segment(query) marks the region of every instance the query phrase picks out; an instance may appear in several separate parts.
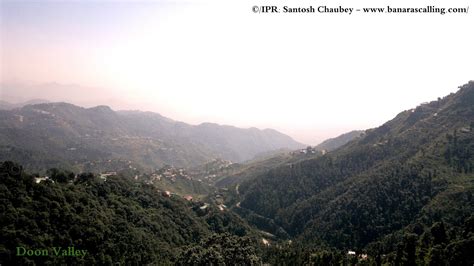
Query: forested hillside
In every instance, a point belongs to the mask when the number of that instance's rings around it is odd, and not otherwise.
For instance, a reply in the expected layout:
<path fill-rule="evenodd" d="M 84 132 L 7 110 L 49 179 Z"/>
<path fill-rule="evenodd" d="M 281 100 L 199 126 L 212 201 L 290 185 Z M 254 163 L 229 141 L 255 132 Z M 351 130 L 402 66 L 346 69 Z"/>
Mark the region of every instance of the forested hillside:
<path fill-rule="evenodd" d="M 196 178 L 199 178 L 214 186 L 221 187 L 228 187 L 237 184 L 266 172 L 271 169 L 284 164 L 298 161 L 303 159 L 316 157 L 321 155 L 320 152 L 313 154 L 303 154 L 298 151 L 294 151 L 290 152 L 286 151 L 282 151 L 279 153 L 268 156 L 261 157 L 241 163 L 231 163 L 233 162 L 217 159 L 213 160 L 207 163 L 190 169 L 190 173 Z"/>
<path fill-rule="evenodd" d="M 393 260 L 407 257 L 400 245 L 412 245 L 417 260 L 428 261 L 461 262 L 472 262 L 473 257 L 465 253 L 468 248 L 472 249 L 474 241 L 471 225 L 474 211 L 474 81 L 460 87 L 457 93 L 400 113 L 392 120 L 377 128 L 366 131 L 365 135 L 343 147 L 320 157 L 277 167 L 240 185 L 238 199 L 240 207 L 270 220 L 285 230 L 290 237 L 311 246 L 324 246 L 343 250 L 352 249 L 370 251 L 374 257 L 394 253 Z M 437 239 L 436 232 L 440 227 L 446 235 L 442 240 Z"/>
<path fill-rule="evenodd" d="M 70 172 L 52 169 L 48 180 L 39 180 L 36 176 L 25 173 L 20 166 L 10 162 L 5 162 L 0 165 L 0 265 L 55 264 L 74 264 L 109 265 L 117 263 L 124 265 L 164 264 L 193 259 L 186 255 L 203 256 L 199 251 L 193 252 L 192 247 L 203 241 L 218 239 L 222 245 L 228 245 L 228 249 L 210 250 L 214 256 L 214 262 L 223 263 L 235 262 L 247 263 L 259 261 L 256 251 L 255 233 L 239 217 L 230 212 L 223 212 L 212 206 L 202 209 L 203 203 L 186 201 L 180 197 L 168 197 L 163 195 L 152 186 L 118 176 L 114 176 L 102 179 L 90 174 L 76 175 Z M 73 246 L 76 250 L 86 250 L 85 256 L 52 256 L 52 247 L 68 248 Z M 49 249 L 49 256 L 18 256 L 17 247 L 38 250 Z"/>
<path fill-rule="evenodd" d="M 52 263 L 57 264 L 136 264 L 251 265 L 266 263 L 273 265 L 472 265 L 474 261 L 474 125 L 474 81 L 460 87 L 458 92 L 402 112 L 382 126 L 341 139 L 349 142 L 332 151 L 322 152 L 312 147 L 278 154 L 243 163 L 235 163 L 224 159 L 207 160 L 204 164 L 187 169 L 168 165 L 145 174 L 140 172 L 145 167 L 123 158 L 84 163 L 84 169 L 95 170 L 104 163 L 116 169 L 124 165 L 124 170 L 98 176 L 89 173 L 75 174 L 67 170 L 50 169 L 43 174 L 25 171 L 14 162 L 2 162 L 0 169 L 0 264 Z M 67 105 L 56 116 L 73 117 L 58 130 L 55 125 L 48 128 L 55 137 L 43 134 L 45 140 L 71 139 L 68 134 L 92 134 L 96 122 L 116 130 L 98 132 L 96 137 L 106 133 L 105 141 L 117 136 L 128 136 L 129 127 L 121 124 L 123 117 L 105 107 L 98 107 L 111 116 L 103 120 L 98 116 L 77 120 L 75 107 Z M 87 257 L 54 256 L 40 257 L 16 256 L 17 246 L 36 249 L 74 246 L 89 253 Z M 133 118 L 136 136 L 146 136 L 147 130 L 141 131 L 150 118 L 157 131 L 160 123 L 168 123 L 155 114 L 132 113 L 125 114 Z M 25 147 L 36 147 L 28 132 L 20 130 Z M 152 149 L 155 139 L 141 143 L 142 138 L 133 144 Z M 88 130 L 76 132 L 75 122 Z M 13 131 L 4 130 L 5 136 L 14 137 Z M 55 161 L 54 154 L 40 159 Z M 110 150 L 93 156 L 110 156 Z M 4 157 L 15 157 L 22 153 L 9 153 Z M 118 151 L 128 151 L 126 142 Z M 186 193 L 196 197 L 184 200 Z M 100 141 L 91 143 L 102 148 Z M 9 124 L 20 122 L 6 119 Z M 83 109 L 94 114 L 97 110 Z M 139 157 L 144 150 L 136 150 Z M 52 119 L 52 124 L 63 120 Z M 150 116 L 142 121 L 138 118 Z M 200 139 L 190 135 L 190 139 Z"/>
<path fill-rule="evenodd" d="M 29 169 L 36 169 L 40 170 L 55 167 L 61 167 L 83 171 L 90 167 L 96 171 L 103 171 L 113 164 L 117 167 L 128 168 L 132 163 L 134 168 L 147 169 L 159 168 L 167 164 L 182 167 L 196 166 L 217 158 L 239 162 L 251 159 L 258 154 L 284 148 L 293 149 L 305 147 L 286 135 L 271 129 L 260 130 L 255 128 L 244 129 L 235 127 L 206 123 L 195 126 L 172 120 L 156 113 L 136 111 L 114 111 L 105 105 L 91 108 L 84 108 L 66 103 L 44 103 L 24 106 L 10 110 L 0 110 L 0 160 L 12 160 L 20 163 Z"/>

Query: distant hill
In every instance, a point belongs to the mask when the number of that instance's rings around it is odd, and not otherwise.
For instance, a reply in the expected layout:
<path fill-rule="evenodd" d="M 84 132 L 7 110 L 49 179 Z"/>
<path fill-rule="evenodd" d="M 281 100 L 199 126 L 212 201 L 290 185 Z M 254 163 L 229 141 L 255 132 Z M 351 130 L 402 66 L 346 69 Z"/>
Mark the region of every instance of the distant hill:
<path fill-rule="evenodd" d="M 245 129 L 208 123 L 201 124 L 196 126 L 172 120 L 156 113 L 136 111 L 114 111 L 105 105 L 91 108 L 84 108 L 66 103 L 45 103 L 41 104 L 27 105 L 20 108 L 0 111 L 0 160 L 15 160 L 28 168 L 39 169 L 61 166 L 82 171 L 86 167 L 97 172 L 114 163 L 123 168 L 158 168 L 166 164 L 184 167 L 194 166 L 218 158 L 239 162 L 251 159 L 258 154 L 284 148 L 294 149 L 305 147 L 288 136 L 271 129 L 260 130 L 255 128 Z"/>
<path fill-rule="evenodd" d="M 44 103 L 48 103 L 49 101 L 41 99 L 33 99 L 31 100 L 19 103 L 12 103 L 2 100 L 0 100 L 0 110 L 10 110 L 16 108 L 20 108 L 27 105 Z"/>
<path fill-rule="evenodd" d="M 15 105 L 6 101 L 0 100 L 0 110 L 9 110 L 15 108 Z"/>
<path fill-rule="evenodd" d="M 343 250 L 358 250 L 391 264 L 397 261 L 417 261 L 435 264 L 472 265 L 474 258 L 469 252 L 474 246 L 474 130 L 474 82 L 469 82 L 456 93 L 402 112 L 390 121 L 375 129 L 367 130 L 365 134 L 340 148 L 321 156 L 289 164 L 279 165 L 241 184 L 232 202 L 239 202 L 235 208 L 254 224 L 265 227 L 253 221 L 269 221 L 275 224 L 278 230 L 283 229 L 288 236 L 309 246 L 321 246 Z"/>
<path fill-rule="evenodd" d="M 354 130 L 336 137 L 335 138 L 331 138 L 324 141 L 315 147 L 315 149 L 320 150 L 332 151 L 342 146 L 355 139 L 356 138 L 361 137 L 364 133 L 366 131 L 360 130 Z"/>

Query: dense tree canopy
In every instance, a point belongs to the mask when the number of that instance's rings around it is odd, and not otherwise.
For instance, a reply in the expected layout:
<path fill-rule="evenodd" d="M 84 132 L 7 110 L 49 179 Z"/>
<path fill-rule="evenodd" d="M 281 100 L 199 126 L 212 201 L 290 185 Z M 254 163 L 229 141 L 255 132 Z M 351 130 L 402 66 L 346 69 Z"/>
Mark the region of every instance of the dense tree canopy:
<path fill-rule="evenodd" d="M 10 162 L 4 162 L 1 167 L 0 184 L 0 236 L 0 263 L 6 265 L 32 262 L 39 263 L 66 263 L 109 264 L 117 262 L 126 265 L 137 265 L 173 262 L 184 247 L 201 241 L 213 233 L 228 233 L 227 237 L 231 237 L 233 245 L 238 245 L 247 249 L 248 238 L 240 239 L 250 232 L 250 228 L 240 219 L 231 213 L 224 213 L 212 208 L 203 213 L 196 212 L 199 208 L 198 203 L 188 202 L 178 197 L 163 197 L 154 187 L 119 176 L 109 177 L 106 181 L 91 174 L 81 174 L 76 177 L 73 173 L 52 169 L 48 171 L 50 179 L 35 183 L 35 177 L 21 171 L 21 167 Z M 50 249 L 54 247 L 70 247 L 87 250 L 88 255 L 83 257 L 59 257 L 55 256 L 39 257 L 17 256 L 16 247 L 23 247 L 29 249 Z"/>

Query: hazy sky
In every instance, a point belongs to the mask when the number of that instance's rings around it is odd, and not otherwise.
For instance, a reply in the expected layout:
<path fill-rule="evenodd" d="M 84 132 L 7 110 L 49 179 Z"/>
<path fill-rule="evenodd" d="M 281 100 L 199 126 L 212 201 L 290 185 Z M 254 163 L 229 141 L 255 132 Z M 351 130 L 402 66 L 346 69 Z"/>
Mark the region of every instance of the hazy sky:
<path fill-rule="evenodd" d="M 414 15 L 384 14 L 256 14 L 251 11 L 252 6 L 266 4 L 297 7 L 326 5 L 332 7 L 342 5 L 353 8 L 396 6 L 417 7 L 435 4 L 444 7 L 466 7 L 471 1 L 352 1 L 239 0 L 199 1 L 2 1 L 0 10 L 1 22 L 1 79 L 0 98 L 11 101 L 35 98 L 66 101 L 86 105 L 105 104 L 117 109 L 138 109 L 158 112 L 171 118 L 194 124 L 207 121 L 244 127 L 275 128 L 305 143 L 312 144 L 350 130 L 375 127 L 392 118 L 401 111 L 456 91 L 457 87 L 474 78 L 474 36 L 473 32 L 474 14 L 418 14 Z"/>

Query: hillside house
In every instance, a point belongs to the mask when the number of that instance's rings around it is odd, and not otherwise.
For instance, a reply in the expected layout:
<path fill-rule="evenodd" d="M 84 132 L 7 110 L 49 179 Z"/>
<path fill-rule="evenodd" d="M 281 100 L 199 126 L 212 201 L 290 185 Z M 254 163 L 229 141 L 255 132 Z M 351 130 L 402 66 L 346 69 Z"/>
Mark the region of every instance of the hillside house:
<path fill-rule="evenodd" d="M 106 173 L 101 173 L 100 176 L 100 178 L 104 180 L 105 182 L 107 179 L 107 177 L 114 176 L 118 175 L 117 174 L 116 172 L 104 172 Z"/>
<path fill-rule="evenodd" d="M 270 243 L 267 239 L 263 238 L 262 239 L 262 243 L 266 246 L 270 246 Z"/>
<path fill-rule="evenodd" d="M 49 180 L 51 179 L 47 176 L 43 176 L 45 177 L 35 177 L 35 183 L 39 184 L 40 183 L 47 180 Z M 53 182 L 54 184 L 54 180 L 50 180 Z"/>

